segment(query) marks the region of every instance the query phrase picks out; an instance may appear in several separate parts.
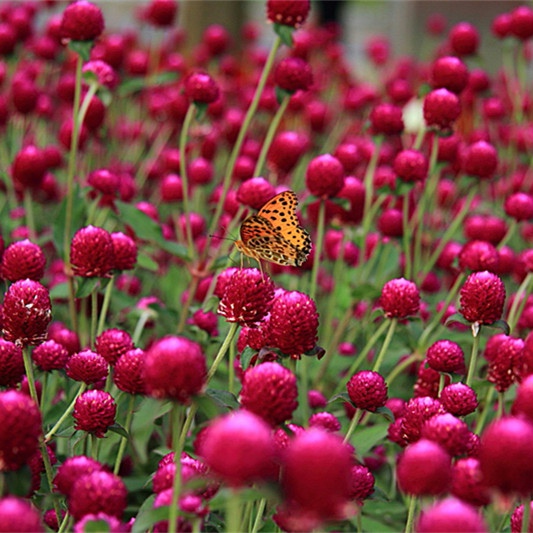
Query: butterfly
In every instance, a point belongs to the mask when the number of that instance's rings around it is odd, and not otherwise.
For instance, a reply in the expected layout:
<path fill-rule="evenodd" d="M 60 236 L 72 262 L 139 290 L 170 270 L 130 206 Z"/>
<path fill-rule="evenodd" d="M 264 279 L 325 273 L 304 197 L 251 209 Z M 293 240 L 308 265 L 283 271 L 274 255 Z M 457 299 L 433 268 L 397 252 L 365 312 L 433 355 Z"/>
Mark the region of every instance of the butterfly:
<path fill-rule="evenodd" d="M 255 259 L 259 262 L 261 259 L 281 265 L 300 266 L 306 261 L 311 249 L 311 240 L 307 231 L 301 227 L 295 213 L 298 202 L 296 195 L 293 191 L 284 191 L 274 197 L 263 206 L 256 215 L 251 215 L 243 221 L 240 230 L 241 239 L 235 242 L 237 249 L 246 255 Z"/>

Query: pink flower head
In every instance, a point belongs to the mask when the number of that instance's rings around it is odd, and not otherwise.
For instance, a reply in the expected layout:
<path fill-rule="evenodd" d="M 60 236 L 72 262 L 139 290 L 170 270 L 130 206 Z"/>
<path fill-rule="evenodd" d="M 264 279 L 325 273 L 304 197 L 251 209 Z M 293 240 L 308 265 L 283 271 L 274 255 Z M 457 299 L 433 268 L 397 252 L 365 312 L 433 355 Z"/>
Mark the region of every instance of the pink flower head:
<path fill-rule="evenodd" d="M 196 103 L 207 104 L 214 102 L 219 98 L 220 90 L 218 85 L 214 79 L 209 74 L 200 72 L 196 72 L 189 75 L 185 80 L 184 84 L 186 96 L 192 101 Z"/>
<path fill-rule="evenodd" d="M 290 57 L 290 56 L 281 60 L 277 65 L 274 71 L 274 80 L 276 85 L 289 93 L 293 93 L 299 90 L 306 91 L 310 88 L 313 82 L 313 74 L 310 65 L 304 60 L 298 57 Z"/>
<path fill-rule="evenodd" d="M 103 228 L 95 227 L 91 225 L 80 229 L 76 232 L 71 241 L 70 258 L 74 274 L 83 277 L 108 277 L 114 267 L 114 256 L 113 241 L 110 234 Z"/>
<path fill-rule="evenodd" d="M 316 157 L 310 161 L 306 171 L 306 184 L 310 193 L 318 197 L 335 197 L 340 191 L 344 184 L 344 169 L 340 161 L 335 157 L 329 154 L 324 154 Z"/>
<path fill-rule="evenodd" d="M 423 509 L 415 525 L 415 530 L 418 533 L 433 533 L 437 531 L 467 531 L 471 533 L 485 533 L 489 530 L 483 518 L 474 507 L 456 498 L 449 497 L 434 504 L 427 508 Z"/>
<path fill-rule="evenodd" d="M 2 278 L 12 282 L 25 279 L 40 280 L 44 275 L 46 263 L 46 259 L 41 247 L 33 243 L 27 239 L 10 244 L 5 250 L 1 258 L 1 266 L 0 274 Z"/>
<path fill-rule="evenodd" d="M 103 438 L 109 427 L 114 424 L 116 413 L 116 404 L 113 398 L 109 393 L 99 390 L 88 390 L 81 395 L 76 399 L 73 415 L 75 422 L 75 428 L 92 434 L 99 438 Z"/>
<path fill-rule="evenodd" d="M 437 341 L 428 348 L 426 355 L 428 365 L 436 371 L 448 373 L 455 373 L 464 372 L 465 365 L 464 358 L 464 353 L 460 346 L 456 343 L 445 339 L 443 340 Z"/>
<path fill-rule="evenodd" d="M 53 340 L 47 340 L 34 348 L 32 354 L 32 358 L 34 362 L 41 370 L 49 372 L 53 370 L 59 370 L 64 369 L 70 356 L 68 350 L 61 344 Z"/>
<path fill-rule="evenodd" d="M 104 358 L 109 364 L 114 365 L 120 356 L 129 350 L 134 348 L 133 342 L 130 335 L 125 331 L 116 328 L 112 328 L 103 331 L 96 339 L 95 344 L 96 352 Z"/>
<path fill-rule="evenodd" d="M 449 129 L 461 113 L 461 104 L 459 98 L 452 92 L 444 88 L 440 88 L 432 91 L 427 94 L 424 100 L 423 107 L 423 116 L 428 126 L 445 130 Z"/>
<path fill-rule="evenodd" d="M 25 374 L 23 356 L 21 347 L 9 341 L 0 338 L 0 386 L 5 386 L 10 387 L 15 385 L 20 382 Z"/>
<path fill-rule="evenodd" d="M 76 381 L 83 382 L 87 384 L 95 384 L 105 379 L 108 374 L 108 364 L 104 358 L 97 353 L 90 350 L 83 350 L 71 356 L 67 363 L 67 376 Z"/>
<path fill-rule="evenodd" d="M 440 399 L 444 408 L 449 412 L 457 416 L 465 416 L 473 412 L 477 409 L 478 405 L 477 395 L 473 389 L 467 385 L 462 383 L 453 383 L 443 388 L 441 392 Z"/>
<path fill-rule="evenodd" d="M 267 0 L 266 7 L 268 20 L 275 23 L 292 27 L 297 27 L 304 23 L 310 11 L 310 0 Z"/>
<path fill-rule="evenodd" d="M 61 22 L 60 31 L 62 38 L 77 41 L 91 41 L 100 36 L 104 29 L 104 20 L 102 12 L 99 7 L 92 3 L 85 0 L 79 0 L 67 6 L 63 13 Z"/>
<path fill-rule="evenodd" d="M 389 280 L 384 286 L 381 293 L 380 302 L 385 314 L 389 318 L 396 318 L 403 319 L 417 314 L 420 308 L 420 296 L 419 291 L 414 283 L 403 278 Z"/>
<path fill-rule="evenodd" d="M 28 500 L 9 495 L 0 498 L 0 531 L 11 532 L 21 532 L 44 533 L 45 529 L 42 522 L 40 514 L 34 506 Z"/>
<path fill-rule="evenodd" d="M 469 275 L 460 291 L 460 301 L 461 305 L 460 312 L 466 320 L 472 323 L 485 324 L 490 324 L 501 318 L 505 301 L 505 287 L 503 282 L 497 275 L 487 271 L 481 271 Z"/>
<path fill-rule="evenodd" d="M 100 60 L 93 60 L 86 63 L 83 67 L 83 72 L 90 72 L 94 74 L 96 78 L 99 85 L 106 87 L 109 89 L 114 89 L 118 83 L 118 78 L 112 66 L 104 61 Z"/>
<path fill-rule="evenodd" d="M 367 410 L 373 412 L 379 408 L 384 406 L 387 400 L 388 391 L 386 383 L 383 377 L 378 372 L 370 371 L 359 371 L 351 377 L 347 384 L 347 389 L 350 399 L 356 408 Z"/>

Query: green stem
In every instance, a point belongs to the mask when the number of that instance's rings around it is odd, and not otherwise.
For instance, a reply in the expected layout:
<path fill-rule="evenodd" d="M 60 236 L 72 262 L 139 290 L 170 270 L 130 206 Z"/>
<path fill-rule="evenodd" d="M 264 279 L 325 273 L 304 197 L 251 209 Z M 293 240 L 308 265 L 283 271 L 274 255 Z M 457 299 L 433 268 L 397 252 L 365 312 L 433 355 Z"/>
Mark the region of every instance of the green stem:
<path fill-rule="evenodd" d="M 90 334 L 90 338 L 89 340 L 91 348 L 94 348 L 95 344 L 97 326 L 98 316 L 98 293 L 96 287 L 91 294 L 91 317 Z"/>
<path fill-rule="evenodd" d="M 236 489 L 230 489 L 226 503 L 226 531 L 231 532 L 237 532 L 242 531 L 241 524 L 241 500 L 239 491 Z"/>
<path fill-rule="evenodd" d="M 30 350 L 28 346 L 24 346 L 22 351 L 23 355 L 23 360 L 27 379 L 31 397 L 37 406 L 40 406 L 40 404 L 36 388 L 31 355 Z"/>
<path fill-rule="evenodd" d="M 285 96 L 281 102 L 270 124 L 262 145 L 261 151 L 257 160 L 253 175 L 256 177 L 260 176 L 270 147 L 281 120 L 285 112 L 290 100 L 290 96 Z"/>
<path fill-rule="evenodd" d="M 124 423 L 124 427 L 128 433 L 128 437 L 124 437 L 122 438 L 116 455 L 113 473 L 118 474 L 120 467 L 121 462 L 125 452 L 128 442 L 130 434 L 134 411 L 135 396 L 130 394 L 128 403 L 126 419 Z"/>
<path fill-rule="evenodd" d="M 521 533 L 528 533 L 531 513 L 531 497 L 525 497 L 522 499 L 523 507 L 523 515 L 521 527 Z"/>
<path fill-rule="evenodd" d="M 524 308 L 527 302 L 527 297 L 531 289 L 531 283 L 533 279 L 533 273 L 528 272 L 515 294 L 511 308 L 509 311 L 507 320 L 511 332 L 513 331 Z"/>
<path fill-rule="evenodd" d="M 396 365 L 394 367 L 390 374 L 386 377 L 386 381 L 389 387 L 390 387 L 393 381 L 408 367 L 415 362 L 422 359 L 422 358 L 419 354 L 415 352 Z"/>
<path fill-rule="evenodd" d="M 310 415 L 309 410 L 308 392 L 309 388 L 308 377 L 308 365 L 310 361 L 310 358 L 304 356 L 304 358 L 298 361 L 296 361 L 294 370 L 298 369 L 298 394 L 303 426 L 307 427 L 309 423 L 309 419 Z"/>
<path fill-rule="evenodd" d="M 352 435 L 357 426 L 361 420 L 365 413 L 365 411 L 359 408 L 357 408 L 351 420 L 350 424 L 343 441 L 345 443 L 349 442 Z"/>
<path fill-rule="evenodd" d="M 256 512 L 255 519 L 253 526 L 250 532 L 251 533 L 256 533 L 259 531 L 262 521 L 263 515 L 266 505 L 266 499 L 262 498 L 259 502 Z"/>
<path fill-rule="evenodd" d="M 45 436 L 45 442 L 48 442 L 55 434 L 65 420 L 70 414 L 73 411 L 77 398 L 86 390 L 87 386 L 85 383 L 81 383 L 78 391 L 70 404 L 61 416 L 53 427 Z"/>
<path fill-rule="evenodd" d="M 231 323 L 229 329 L 225 338 L 208 372 L 207 379 L 207 383 L 211 380 L 215 373 L 226 352 L 236 333 L 239 326 L 237 323 Z"/>
<path fill-rule="evenodd" d="M 468 372 L 466 380 L 466 385 L 471 386 L 471 385 L 476 368 L 477 359 L 479 351 L 479 341 L 481 326 L 476 324 L 472 324 L 473 341 L 469 366 Z"/>
<path fill-rule="evenodd" d="M 412 237 L 409 221 L 409 195 L 405 194 L 403 197 L 402 216 L 403 233 L 402 238 L 403 249 L 405 265 L 404 270 L 404 275 L 406 279 L 411 280 L 413 275 L 412 262 L 413 259 L 411 247 Z M 415 241 L 415 248 L 416 246 L 416 239 Z"/>
<path fill-rule="evenodd" d="M 318 274 L 320 263 L 320 257 L 322 253 L 323 243 L 325 228 L 325 218 L 326 202 L 323 197 L 320 201 L 318 217 L 317 234 L 316 239 L 311 277 L 309 296 L 315 301 L 316 296 L 318 279 Z"/>
<path fill-rule="evenodd" d="M 115 276 L 113 275 L 110 280 L 109 280 L 105 290 L 103 304 L 102 302 L 102 307 L 100 311 L 100 315 L 96 332 L 96 336 L 98 336 L 103 332 L 105 324 L 105 320 L 110 303 L 113 289 L 114 285 Z"/>
<path fill-rule="evenodd" d="M 36 233 L 34 216 L 33 209 L 33 203 L 31 195 L 31 191 L 27 188 L 25 188 L 23 197 L 26 222 L 28 228 L 30 239 L 35 242 L 37 236 Z"/>
<path fill-rule="evenodd" d="M 417 498 L 415 495 L 409 495 L 408 515 L 407 518 L 405 530 L 405 533 L 411 533 L 413 530 L 414 521 L 416 508 Z"/>
<path fill-rule="evenodd" d="M 134 345 L 138 345 L 141 336 L 145 326 L 148 321 L 153 315 L 153 311 L 149 309 L 150 310 L 143 311 L 140 316 L 136 324 L 134 332 L 132 336 L 132 340 Z"/>
<path fill-rule="evenodd" d="M 389 324 L 389 328 L 385 339 L 382 346 L 379 354 L 375 362 L 373 369 L 374 372 L 379 372 L 382 363 L 385 355 L 387 351 L 393 336 L 398 322 L 398 318 L 391 318 Z"/>
<path fill-rule="evenodd" d="M 492 400 L 495 390 L 493 386 L 488 387 L 486 396 L 484 401 L 483 408 L 479 417 L 476 421 L 475 426 L 475 430 L 478 435 L 481 435 L 483 429 L 487 418 L 488 414 L 493 411 Z"/>
<path fill-rule="evenodd" d="M 172 499 L 169 512 L 169 522 L 168 529 L 169 533 L 176 533 L 177 529 L 177 519 L 179 511 L 179 497 L 181 490 L 181 456 L 183 449 L 183 442 L 181 437 L 183 433 L 184 406 L 174 401 L 171 412 L 173 429 L 173 446 L 175 469 L 175 473 L 173 483 Z"/>
<path fill-rule="evenodd" d="M 507 244 L 514 234 L 518 225 L 518 223 L 516 219 L 512 218 L 510 221 L 508 229 L 505 235 L 502 240 L 498 243 L 497 249 L 500 250 Z"/>

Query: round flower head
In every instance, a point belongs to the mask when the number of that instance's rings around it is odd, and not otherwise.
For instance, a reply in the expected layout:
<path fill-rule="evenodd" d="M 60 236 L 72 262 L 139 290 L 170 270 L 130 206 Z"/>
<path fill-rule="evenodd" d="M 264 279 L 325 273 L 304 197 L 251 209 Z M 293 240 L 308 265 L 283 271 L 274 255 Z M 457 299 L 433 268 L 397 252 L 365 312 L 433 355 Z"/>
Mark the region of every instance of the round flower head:
<path fill-rule="evenodd" d="M 296 165 L 307 149 L 309 145 L 309 141 L 307 137 L 301 133 L 293 131 L 282 131 L 275 136 L 268 153 L 268 161 L 277 171 L 283 174 L 289 173 Z"/>
<path fill-rule="evenodd" d="M 379 373 L 372 371 L 360 371 L 353 375 L 347 383 L 347 389 L 350 399 L 356 408 L 374 412 L 379 408 L 384 406 L 387 400 L 387 386 L 384 379 Z"/>
<path fill-rule="evenodd" d="M 440 445 L 435 442 L 426 439 L 422 439 L 408 446 L 399 459 L 396 469 L 398 484 L 402 492 L 410 495 L 423 496 L 434 496 L 445 493 L 449 488 L 451 482 L 452 472 L 451 457 Z"/>
<path fill-rule="evenodd" d="M 487 533 L 489 530 L 482 517 L 475 508 L 455 498 L 446 498 L 423 510 L 422 511 L 415 525 L 414 530 L 418 533 L 434 533 L 438 531 L 445 531 L 449 533 Z"/>
<path fill-rule="evenodd" d="M 367 467 L 362 465 L 354 465 L 351 470 L 351 478 L 350 497 L 355 500 L 361 505 L 365 499 L 369 497 L 374 491 L 375 478 Z"/>
<path fill-rule="evenodd" d="M 40 533 L 45 531 L 40 514 L 37 510 L 28 500 L 12 496 L 6 496 L 0 499 L 0 531 L 5 532 L 18 533 L 16 532 Z"/>
<path fill-rule="evenodd" d="M 58 468 L 56 476 L 54 478 L 53 483 L 56 491 L 66 496 L 70 495 L 74 483 L 81 477 L 96 471 L 100 471 L 104 469 L 104 466 L 96 460 L 86 456 L 69 456 L 62 465 Z"/>
<path fill-rule="evenodd" d="M 525 41 L 533 37 L 533 9 L 526 5 L 516 7 L 510 14 L 509 27 L 510 33 L 519 39 Z"/>
<path fill-rule="evenodd" d="M 100 470 L 81 476 L 74 483 L 68 497 L 68 508 L 69 512 L 74 518 L 77 521 L 88 514 L 104 513 L 117 518 L 121 518 L 126 507 L 127 490 L 122 480 L 117 476 L 109 472 Z"/>
<path fill-rule="evenodd" d="M 60 33 L 62 38 L 77 41 L 91 41 L 97 38 L 104 31 L 104 20 L 102 12 L 99 7 L 92 3 L 85 0 L 79 0 L 66 7 L 61 20 Z"/>
<path fill-rule="evenodd" d="M 40 187 L 47 171 L 46 160 L 43 151 L 39 148 L 31 144 L 20 149 L 14 159 L 11 169 L 11 173 L 14 184 L 21 188 L 29 188 L 36 189 Z"/>
<path fill-rule="evenodd" d="M 67 376 L 76 381 L 83 382 L 87 384 L 95 384 L 105 379 L 108 374 L 108 364 L 102 356 L 90 350 L 85 350 L 72 355 L 68 361 L 66 369 L 67 373 Z"/>
<path fill-rule="evenodd" d="M 291 94 L 299 90 L 306 91 L 310 88 L 313 82 L 313 74 L 310 65 L 304 60 L 298 57 L 289 57 L 281 59 L 274 71 L 274 81 L 277 86 Z"/>
<path fill-rule="evenodd" d="M 15 344 L 0 338 L 0 386 L 4 387 L 5 386 L 10 387 L 15 385 L 21 381 L 25 373 L 23 357 L 21 348 Z"/>
<path fill-rule="evenodd" d="M 270 427 L 264 420 L 252 413 L 245 411 L 236 411 L 213 421 L 207 430 L 199 451 L 205 462 L 209 466 L 213 473 L 230 486 L 235 488 L 245 486 L 254 481 L 265 481 L 273 474 L 274 444 L 272 433 Z"/>
<path fill-rule="evenodd" d="M 477 395 L 473 389 L 467 385 L 462 383 L 453 383 L 444 387 L 439 398 L 443 406 L 447 411 L 456 416 L 465 416 L 473 412 L 477 409 L 478 405 Z"/>
<path fill-rule="evenodd" d="M 120 185 L 120 178 L 118 174 L 106 168 L 99 168 L 89 173 L 87 180 L 87 184 L 91 186 L 94 190 L 96 192 L 106 195 L 110 195 L 114 196 Z"/>
<path fill-rule="evenodd" d="M 120 356 L 129 350 L 134 348 L 133 342 L 130 335 L 125 331 L 115 328 L 114 328 L 103 331 L 96 339 L 95 344 L 96 352 L 104 358 L 109 364 L 114 365 Z"/>
<path fill-rule="evenodd" d="M 313 409 L 321 408 L 325 408 L 327 404 L 327 399 L 321 391 L 317 390 L 310 390 L 308 393 L 308 400 L 309 406 Z"/>
<path fill-rule="evenodd" d="M 344 169 L 340 161 L 335 157 L 329 154 L 324 154 L 314 158 L 310 161 L 306 171 L 306 184 L 310 193 L 318 197 L 335 197 L 340 191 L 344 184 Z"/>
<path fill-rule="evenodd" d="M 113 398 L 109 393 L 99 390 L 88 390 L 81 395 L 76 399 L 73 415 L 75 422 L 75 428 L 92 434 L 99 438 L 103 438 L 109 427 L 114 424 L 116 412 L 116 404 Z"/>
<path fill-rule="evenodd" d="M 399 179 L 406 182 L 413 182 L 422 181 L 426 178 L 428 170 L 428 161 L 424 154 L 416 150 L 406 149 L 397 154 L 394 160 L 393 168 Z"/>
<path fill-rule="evenodd" d="M 145 394 L 145 383 L 143 377 L 143 371 L 145 356 L 145 352 L 138 348 L 132 349 L 121 355 L 116 362 L 114 367 L 113 380 L 115 384 L 120 390 L 133 394 Z"/>
<path fill-rule="evenodd" d="M 403 278 L 389 280 L 384 286 L 381 293 L 380 302 L 386 317 L 403 319 L 418 313 L 420 306 L 420 296 L 419 291 L 414 283 Z"/>
<path fill-rule="evenodd" d="M 465 422 L 449 413 L 443 413 L 435 416 L 426 421 L 422 428 L 421 436 L 426 439 L 431 440 L 439 444 L 452 456 L 462 455 L 466 452 L 469 439 L 469 429 Z"/>
<path fill-rule="evenodd" d="M 491 502 L 490 492 L 487 486 L 483 481 L 479 460 L 473 457 L 468 457 L 457 460 L 453 466 L 451 494 L 456 497 L 469 504 L 475 506 L 482 506 L 487 505 Z"/>
<path fill-rule="evenodd" d="M 1 277 L 12 282 L 25 279 L 31 279 L 37 281 L 44 276 L 46 261 L 43 251 L 39 246 L 27 240 L 16 242 L 8 246 L 1 257 Z"/>
<path fill-rule="evenodd" d="M 48 329 L 48 339 L 53 340 L 65 347 L 70 355 L 77 352 L 81 349 L 80 341 L 76 332 L 69 330 L 62 322 L 53 322 Z"/>
<path fill-rule="evenodd" d="M 338 418 L 334 415 L 328 412 L 320 412 L 312 415 L 309 419 L 309 427 L 313 427 L 321 429 L 333 433 L 339 432 L 341 428 L 341 424 Z"/>
<path fill-rule="evenodd" d="M 267 0 L 266 7 L 268 21 L 275 23 L 292 27 L 297 27 L 304 23 L 307 18 L 311 7 L 310 0 Z"/>
<path fill-rule="evenodd" d="M 524 505 L 519 505 L 514 511 L 511 516 L 510 525 L 511 523 L 511 533 L 520 533 L 523 531 L 522 527 L 524 516 Z M 532 528 L 532 523 L 530 519 L 529 525 L 526 530 L 529 533 Z M 530 517 L 533 511 L 533 502 L 530 502 Z"/>
<path fill-rule="evenodd" d="M 429 347 L 426 354 L 427 362 L 430 367 L 440 372 L 451 373 L 456 373 L 463 372 L 465 367 L 464 357 L 464 353 L 460 346 L 456 343 L 445 339 L 436 342 Z"/>
<path fill-rule="evenodd" d="M 270 341 L 285 354 L 297 358 L 313 349 L 316 345 L 318 325 L 318 315 L 315 302 L 306 294 L 295 291 L 280 291 L 276 296 L 272 305 L 270 320 Z"/>
<path fill-rule="evenodd" d="M 444 88 L 456 94 L 460 94 L 466 87 L 468 83 L 469 75 L 467 66 L 458 58 L 454 56 L 439 57 L 432 65 L 431 70 L 431 84 L 433 88 Z"/>
<path fill-rule="evenodd" d="M 96 514 L 92 513 L 84 515 L 82 519 L 75 524 L 73 529 L 74 533 L 84 533 L 96 525 L 100 528 L 100 523 L 104 523 L 107 531 L 123 531 L 126 527 L 121 524 L 120 520 L 113 516 L 101 512 Z"/>
<path fill-rule="evenodd" d="M 527 421 L 513 417 L 505 417 L 492 422 L 482 434 L 479 453 L 479 459 L 484 480 L 487 485 L 496 489 L 504 494 L 518 494 L 523 495 L 530 494 L 533 489 L 533 457 L 530 452 L 533 435 L 533 426 Z"/>
<path fill-rule="evenodd" d="M 505 199 L 504 208 L 507 215 L 519 222 L 533 218 L 533 196 L 522 192 L 517 192 L 512 194 Z"/>
<path fill-rule="evenodd" d="M 133 269 L 135 267 L 137 260 L 137 246 L 132 238 L 121 232 L 115 232 L 111 234 L 113 246 L 114 264 L 113 268 L 120 271 Z"/>
<path fill-rule="evenodd" d="M 274 186 L 262 177 L 254 177 L 243 182 L 238 188 L 236 197 L 238 202 L 254 209 L 259 209 L 277 194 L 276 193 Z"/>
<path fill-rule="evenodd" d="M 352 456 L 350 447 L 342 442 L 339 436 L 317 428 L 312 428 L 295 436 L 284 454 L 284 459 L 281 476 L 281 487 L 289 508 L 294 507 L 296 511 L 304 511 L 322 520 L 331 520 L 344 518 L 348 501 L 350 496 L 351 481 Z"/>
<path fill-rule="evenodd" d="M 404 129 L 404 125 L 401 107 L 387 103 L 380 103 L 373 108 L 370 114 L 370 120 L 372 133 L 378 135 L 397 135 L 402 133 Z"/>
<path fill-rule="evenodd" d="M 423 106 L 423 114 L 426 124 L 430 127 L 434 127 L 445 130 L 449 129 L 461 113 L 461 104 L 459 98 L 452 92 L 444 88 L 440 88 L 430 92 L 425 96 Z"/>
<path fill-rule="evenodd" d="M 505 301 L 505 287 L 503 282 L 497 275 L 487 271 L 470 273 L 460 291 L 460 301 L 461 307 L 459 311 L 468 322 L 480 324 L 491 324 L 501 318 Z"/>
<path fill-rule="evenodd" d="M 479 34 L 477 29 L 471 24 L 467 22 L 460 22 L 451 29 L 449 35 L 449 44 L 454 54 L 461 56 L 466 56 L 476 54 L 479 44 Z"/>
<path fill-rule="evenodd" d="M 118 83 L 118 78 L 112 66 L 101 60 L 93 60 L 86 63 L 83 67 L 82 72 L 90 72 L 94 74 L 99 85 L 111 89 L 115 88 Z"/>
<path fill-rule="evenodd" d="M 462 170 L 467 174 L 482 179 L 487 179 L 493 176 L 498 166 L 498 155 L 494 146 L 485 141 L 481 140 L 470 144 L 462 153 L 461 162 Z"/>
<path fill-rule="evenodd" d="M 295 375 L 289 370 L 275 362 L 265 362 L 255 367 L 249 368 L 245 373 L 243 379 L 243 385 L 240 395 L 241 407 L 259 416 L 271 425 L 276 426 L 290 419 L 297 406 L 298 389 Z"/>
<path fill-rule="evenodd" d="M 177 0 L 151 0 L 145 10 L 144 15 L 147 21 L 157 27 L 163 28 L 172 26 L 175 21 L 178 9 L 178 4 Z"/>
<path fill-rule="evenodd" d="M 74 274 L 83 277 L 108 277 L 115 265 L 113 242 L 110 234 L 104 228 L 95 227 L 90 225 L 79 230 L 75 234 L 72 239 L 70 251 L 70 259 Z"/>
<path fill-rule="evenodd" d="M 64 369 L 70 356 L 68 351 L 64 346 L 53 340 L 48 340 L 37 346 L 32 353 L 32 358 L 34 362 L 41 370 L 49 372 L 53 370 L 59 370 Z"/>
<path fill-rule="evenodd" d="M 220 90 L 215 80 L 207 73 L 196 72 L 189 75 L 184 82 L 185 86 L 185 94 L 192 102 L 203 104 L 209 104 L 216 101 L 219 98 Z"/>
<path fill-rule="evenodd" d="M 274 285 L 270 278 L 265 276 L 257 269 L 248 268 L 236 270 L 227 281 L 217 312 L 224 317 L 229 322 L 235 322 L 243 326 L 252 326 L 261 321 L 267 314 L 271 308 L 274 295 Z"/>
<path fill-rule="evenodd" d="M 463 246 L 459 254 L 459 266 L 462 270 L 485 271 L 495 272 L 499 265 L 499 256 L 498 251 L 494 245 L 489 242 L 482 240 L 471 240 Z"/>
<path fill-rule="evenodd" d="M 14 282 L 8 289 L 4 296 L 3 307 L 3 331 L 4 339 L 15 343 L 20 346 L 41 344 L 46 338 L 47 328 L 51 320 L 51 303 L 48 290 L 37 281 L 26 279 Z"/>
<path fill-rule="evenodd" d="M 487 377 L 488 381 L 494 384 L 497 392 L 505 392 L 518 378 L 517 374 L 521 366 L 524 347 L 524 341 L 519 338 L 515 338 L 501 333 L 490 338 L 487 342 L 484 353 L 485 357 L 489 362 Z"/>
<path fill-rule="evenodd" d="M 405 411 L 403 414 L 401 428 L 403 438 L 409 443 L 417 441 L 420 437 L 424 423 L 432 417 L 438 414 L 443 414 L 445 411 L 441 403 L 432 397 L 422 396 L 410 399 L 405 407 Z"/>
<path fill-rule="evenodd" d="M 198 344 L 184 337 L 168 336 L 154 343 L 147 352 L 144 363 L 143 375 L 147 392 L 157 398 L 167 398 L 185 404 L 189 403 L 191 397 L 200 393 L 204 386 L 207 374 L 206 362 L 204 354 Z"/>

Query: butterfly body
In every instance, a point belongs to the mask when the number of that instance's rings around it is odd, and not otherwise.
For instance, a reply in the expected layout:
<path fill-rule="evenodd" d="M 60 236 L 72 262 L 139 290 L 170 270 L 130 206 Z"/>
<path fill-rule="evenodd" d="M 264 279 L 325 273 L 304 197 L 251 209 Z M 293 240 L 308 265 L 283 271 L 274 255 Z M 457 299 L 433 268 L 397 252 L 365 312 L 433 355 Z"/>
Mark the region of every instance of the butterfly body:
<path fill-rule="evenodd" d="M 257 214 L 249 217 L 242 223 L 240 230 L 241 240 L 236 241 L 236 246 L 242 253 L 259 261 L 263 259 L 280 265 L 301 266 L 306 260 L 311 250 L 311 242 L 308 232 L 300 226 L 295 212 L 298 201 L 295 193 L 291 191 L 284 191 L 273 198 L 262 207 Z"/>

